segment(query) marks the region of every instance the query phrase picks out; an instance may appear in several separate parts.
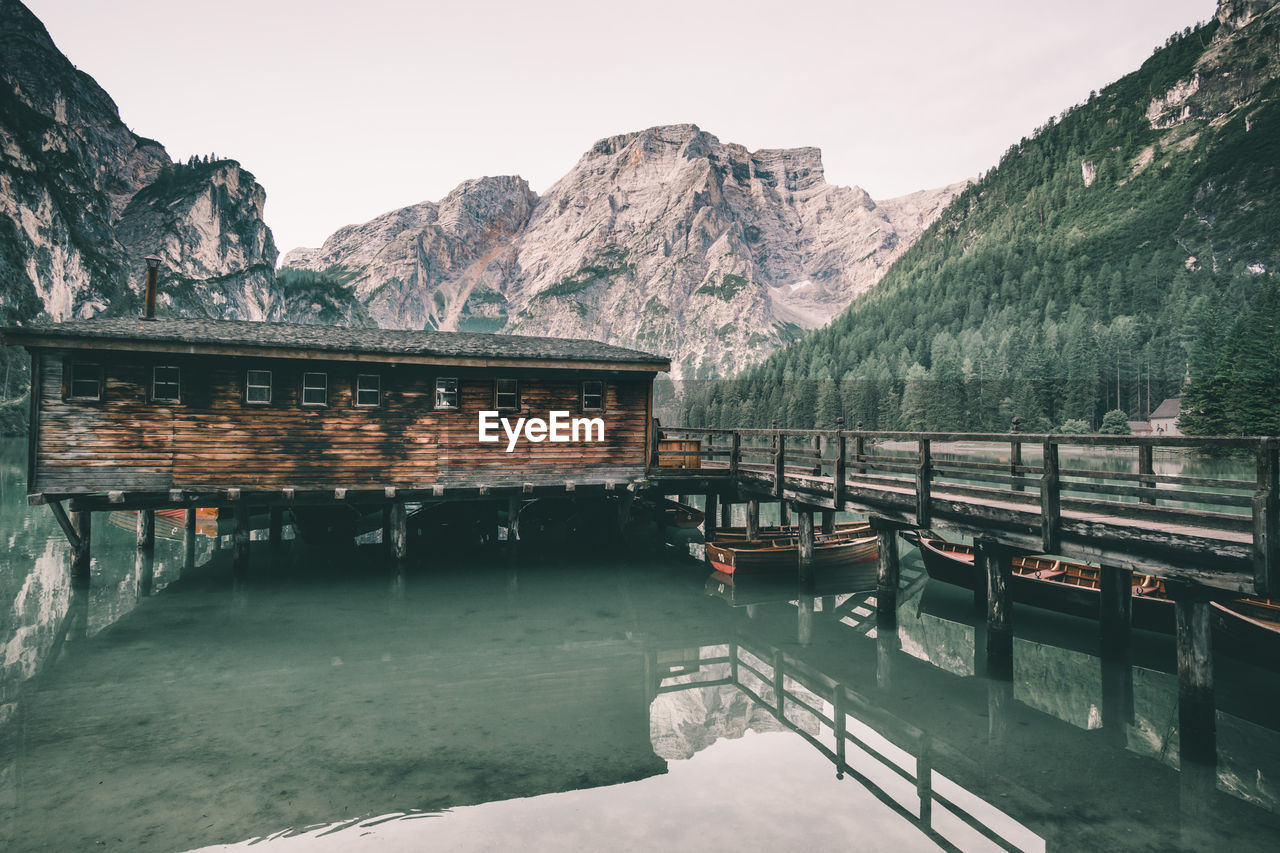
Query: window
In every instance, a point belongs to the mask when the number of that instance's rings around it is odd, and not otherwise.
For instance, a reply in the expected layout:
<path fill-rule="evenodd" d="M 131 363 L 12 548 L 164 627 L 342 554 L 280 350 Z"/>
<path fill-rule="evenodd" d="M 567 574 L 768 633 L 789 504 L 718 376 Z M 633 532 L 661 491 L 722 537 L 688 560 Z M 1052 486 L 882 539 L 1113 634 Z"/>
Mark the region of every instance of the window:
<path fill-rule="evenodd" d="M 153 402 L 167 402 L 176 403 L 180 402 L 180 368 L 172 365 L 155 365 L 153 369 L 152 391 L 151 396 Z"/>
<path fill-rule="evenodd" d="M 272 373 L 268 370 L 252 370 L 247 370 L 246 383 L 246 402 L 252 404 L 270 404 L 272 395 Z"/>
<path fill-rule="evenodd" d="M 458 378 L 437 378 L 435 386 L 435 409 L 455 409 L 459 408 L 458 397 Z"/>
<path fill-rule="evenodd" d="M 497 379 L 495 385 L 495 408 L 499 410 L 515 410 L 519 408 L 518 387 L 517 379 Z"/>
<path fill-rule="evenodd" d="M 380 405 L 380 375 L 360 374 L 357 378 L 355 397 L 355 406 L 360 407 L 375 407 Z"/>
<path fill-rule="evenodd" d="M 304 406 L 328 406 L 328 384 L 327 373 L 321 372 L 304 372 L 302 379 L 302 397 L 301 401 Z"/>
<path fill-rule="evenodd" d="M 582 384 L 582 395 L 581 406 L 583 410 L 602 410 L 604 407 L 604 390 L 602 381 L 584 381 Z"/>
<path fill-rule="evenodd" d="M 84 400 L 101 400 L 103 372 L 101 365 L 96 363 L 80 362 L 71 362 L 68 366 L 67 393 L 69 399 Z"/>

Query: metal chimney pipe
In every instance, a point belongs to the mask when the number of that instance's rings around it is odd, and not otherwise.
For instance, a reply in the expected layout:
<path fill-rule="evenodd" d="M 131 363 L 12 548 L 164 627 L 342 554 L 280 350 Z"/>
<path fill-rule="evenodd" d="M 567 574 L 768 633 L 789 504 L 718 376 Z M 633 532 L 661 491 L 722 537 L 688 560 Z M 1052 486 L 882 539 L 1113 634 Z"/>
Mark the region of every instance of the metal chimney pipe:
<path fill-rule="evenodd" d="M 147 266 L 147 275 L 142 320 L 155 320 L 158 272 L 161 260 L 158 256 L 152 255 L 145 258 Z"/>

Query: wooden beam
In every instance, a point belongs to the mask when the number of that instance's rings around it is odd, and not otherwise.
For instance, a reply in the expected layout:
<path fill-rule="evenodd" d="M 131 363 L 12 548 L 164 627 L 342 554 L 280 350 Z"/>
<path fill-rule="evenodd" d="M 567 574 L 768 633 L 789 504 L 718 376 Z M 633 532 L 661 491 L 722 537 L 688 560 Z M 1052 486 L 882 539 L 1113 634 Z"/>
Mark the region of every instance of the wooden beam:
<path fill-rule="evenodd" d="M 1154 475 L 1153 454 L 1153 445 L 1138 445 L 1139 475 Z M 1151 488 L 1155 488 L 1156 482 L 1153 477 L 1152 479 L 1139 479 L 1139 485 Z M 1140 498 L 1141 503 L 1153 505 L 1156 503 L 1156 497 L 1147 495 Z"/>
<path fill-rule="evenodd" d="M 1132 619 L 1132 571 L 1103 564 L 1100 575 L 1099 615 L 1101 650 L 1104 657 L 1114 657 L 1125 652 L 1129 648 Z"/>
<path fill-rule="evenodd" d="M 734 432 L 731 437 L 731 445 L 729 463 L 729 471 L 730 477 L 736 478 L 739 471 L 741 450 L 741 436 L 738 432 Z"/>
<path fill-rule="evenodd" d="M 1277 582 L 1276 576 L 1280 569 L 1280 461 L 1278 457 L 1280 438 L 1264 438 L 1259 443 L 1257 451 L 1257 486 L 1252 502 L 1253 528 L 1253 557 L 1254 583 L 1256 594 L 1263 596 L 1271 595 Z"/>
<path fill-rule="evenodd" d="M 918 461 L 916 475 L 916 525 L 920 528 L 928 528 L 931 523 L 931 496 L 932 474 L 931 445 L 930 439 L 921 437 L 918 441 Z"/>
<path fill-rule="evenodd" d="M 837 420 L 836 453 L 833 475 L 833 495 L 835 510 L 844 510 L 844 486 L 846 479 L 846 453 L 847 443 L 844 434 L 844 419 L 841 415 Z"/>
<path fill-rule="evenodd" d="M 1213 764 L 1216 760 L 1216 729 L 1210 604 L 1200 591 L 1191 585 L 1175 585 L 1169 589 L 1175 601 L 1179 700 L 1178 704 L 1180 753 L 1182 759 L 1204 764 Z"/>
<path fill-rule="evenodd" d="M 774 479 L 775 497 L 782 498 L 785 485 L 785 451 L 786 435 L 781 432 L 775 432 L 775 438 Z"/>
<path fill-rule="evenodd" d="M 1042 550 L 1046 553 L 1057 553 L 1060 545 L 1061 506 L 1058 457 L 1058 445 L 1047 439 L 1043 444 L 1043 473 L 1040 486 L 1041 504 L 1041 524 Z"/>
<path fill-rule="evenodd" d="M 712 542 L 717 536 L 716 520 L 717 512 L 717 503 L 718 495 L 714 492 L 710 492 L 705 495 L 704 514 L 704 538 L 706 542 Z"/>
<path fill-rule="evenodd" d="M 831 510 L 823 509 L 821 512 L 821 532 L 824 534 L 832 534 L 835 530 L 835 513 Z"/>
<path fill-rule="evenodd" d="M 732 517 L 733 505 L 727 496 L 722 496 L 720 510 L 720 528 L 725 529 L 732 526 Z"/>
<path fill-rule="evenodd" d="M 1010 549 L 1003 547 L 994 539 L 981 538 L 976 541 L 975 564 L 980 560 L 986 569 L 987 604 L 986 660 L 988 676 L 999 680 L 1008 681 L 1012 679 L 1012 656 L 1013 652 L 1012 605 L 1010 586 L 1013 553 Z"/>
<path fill-rule="evenodd" d="M 760 501 L 756 498 L 750 498 L 747 504 L 746 533 L 746 538 L 750 540 L 754 540 L 759 538 L 759 515 Z"/>
<path fill-rule="evenodd" d="M 63 531 L 74 552 L 79 549 L 79 537 L 77 531 L 68 518 L 64 509 L 60 501 L 50 501 L 48 505 L 53 513 L 56 520 Z"/>
<path fill-rule="evenodd" d="M 873 520 L 873 527 L 876 531 L 878 542 L 876 609 L 878 630 L 889 630 L 897 627 L 897 611 L 900 568 L 897 544 L 898 540 L 898 529 L 891 525 L 877 525 Z"/>

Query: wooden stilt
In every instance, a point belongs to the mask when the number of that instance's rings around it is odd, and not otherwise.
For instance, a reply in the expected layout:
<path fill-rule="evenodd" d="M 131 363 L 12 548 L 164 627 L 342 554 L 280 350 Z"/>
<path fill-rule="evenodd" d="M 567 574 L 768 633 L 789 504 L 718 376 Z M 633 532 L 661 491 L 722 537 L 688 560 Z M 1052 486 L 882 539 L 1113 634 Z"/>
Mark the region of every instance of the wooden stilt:
<path fill-rule="evenodd" d="M 986 661 L 988 675 L 993 678 L 1007 681 L 1012 679 L 1012 650 L 1013 646 L 1012 607 L 1010 592 L 1010 580 L 1012 572 L 1012 553 L 992 539 L 980 538 L 976 542 L 978 558 L 986 570 L 987 612 Z"/>
<path fill-rule="evenodd" d="M 1210 604 L 1198 589 L 1188 588 L 1170 590 L 1175 599 L 1179 702 L 1179 739 L 1181 760 L 1209 764 L 1216 762 L 1216 730 Z"/>
<path fill-rule="evenodd" d="M 137 592 L 140 599 L 151 595 L 154 579 L 154 554 L 150 551 L 140 548 L 135 555 L 135 569 L 137 577 Z"/>
<path fill-rule="evenodd" d="M 1132 571 L 1103 564 L 1100 579 L 1100 609 L 1099 613 L 1101 650 L 1103 657 L 1109 657 L 1124 653 L 1130 644 L 1132 613 Z"/>
<path fill-rule="evenodd" d="M 271 506 L 269 509 L 269 544 L 272 549 L 277 549 L 281 547 L 283 539 L 283 507 L 277 506 Z"/>
<path fill-rule="evenodd" d="M 723 529 L 731 527 L 733 523 L 732 521 L 733 505 L 731 501 L 726 497 L 721 501 L 720 516 L 720 528 Z"/>
<path fill-rule="evenodd" d="M 821 510 L 821 532 L 824 534 L 830 534 L 835 532 L 835 513 L 831 510 Z"/>
<path fill-rule="evenodd" d="M 188 507 L 184 513 L 184 531 L 188 534 L 195 534 L 197 527 L 197 510 L 193 507 Z"/>
<path fill-rule="evenodd" d="M 146 509 L 137 511 L 136 518 L 136 545 L 138 549 L 148 552 L 154 551 L 155 539 L 155 510 Z"/>
<path fill-rule="evenodd" d="M 783 527 L 791 524 L 791 518 L 790 505 L 785 501 L 781 501 L 779 504 L 779 511 L 780 523 Z"/>
<path fill-rule="evenodd" d="M 404 560 L 407 555 L 407 512 L 405 502 L 397 499 L 390 507 L 390 556 L 398 562 Z"/>
<path fill-rule="evenodd" d="M 1123 748 L 1127 742 L 1127 728 L 1134 720 L 1133 687 L 1133 673 L 1127 650 L 1121 650 L 1110 656 L 1105 656 L 1101 658 L 1102 714 L 1102 728 L 1111 742 Z"/>
<path fill-rule="evenodd" d="M 704 508 L 704 537 L 705 541 L 710 542 L 716 538 L 717 534 L 716 522 L 717 520 L 717 506 L 718 496 L 715 492 L 706 493 Z"/>
<path fill-rule="evenodd" d="M 814 580 L 814 533 L 813 512 L 811 508 L 806 507 L 798 510 L 799 524 L 798 551 L 798 561 L 799 579 L 801 583 L 807 586 L 812 584 Z M 812 611 L 812 602 L 810 598 L 809 605 Z"/>
<path fill-rule="evenodd" d="M 518 524 L 520 511 L 522 507 L 522 500 L 518 498 L 513 498 L 508 501 L 508 508 L 507 512 L 508 524 L 507 542 L 508 548 L 513 550 L 517 547 L 518 537 Z"/>
<path fill-rule="evenodd" d="M 250 520 L 248 506 L 244 501 L 237 501 L 234 506 L 233 549 L 233 571 L 238 575 L 243 574 L 248 569 L 250 549 Z"/>
<path fill-rule="evenodd" d="M 196 533 L 194 523 L 191 523 L 184 531 L 183 543 L 184 547 L 183 566 L 183 572 L 189 571 L 195 567 L 196 545 Z M 194 509 L 187 510 L 188 518 L 194 522 L 195 512 Z"/>
<path fill-rule="evenodd" d="M 747 505 L 746 534 L 747 539 L 754 540 L 759 538 L 759 515 L 760 505 L 759 500 L 755 498 L 750 498 Z"/>
<path fill-rule="evenodd" d="M 70 518 L 71 524 L 76 533 L 76 541 L 73 551 L 71 574 L 73 584 L 80 583 L 87 583 L 90 576 L 92 529 L 92 513 L 88 510 L 80 509 L 78 504 L 73 501 Z"/>
<path fill-rule="evenodd" d="M 897 544 L 897 529 L 890 525 L 877 525 L 873 518 L 872 528 L 876 530 L 878 541 L 877 593 L 877 625 L 881 630 L 895 628 L 897 624 L 897 604 L 899 580 L 899 558 Z"/>

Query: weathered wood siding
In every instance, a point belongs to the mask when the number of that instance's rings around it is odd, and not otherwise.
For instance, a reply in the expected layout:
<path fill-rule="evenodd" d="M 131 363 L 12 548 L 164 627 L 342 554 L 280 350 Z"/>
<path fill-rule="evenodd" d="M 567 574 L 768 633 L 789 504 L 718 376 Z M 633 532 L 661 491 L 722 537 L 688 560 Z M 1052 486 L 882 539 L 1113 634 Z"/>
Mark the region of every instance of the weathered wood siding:
<path fill-rule="evenodd" d="M 438 484 L 589 481 L 639 476 L 644 470 L 652 375 L 511 371 L 483 372 L 388 364 L 195 357 L 152 359 L 135 354 L 103 357 L 104 387 L 101 402 L 64 400 L 64 355 L 52 351 L 42 353 L 34 491 L 52 494 L 158 490 L 189 487 L 294 488 L 417 488 Z M 522 438 L 512 453 L 505 452 L 507 442 L 478 442 L 478 412 L 493 409 L 494 378 L 519 378 L 521 410 L 503 415 L 547 418 L 551 409 L 570 411 L 572 417 L 603 417 L 606 427 L 603 443 L 532 443 Z M 170 404 L 149 402 L 151 371 L 155 363 L 181 366 L 182 403 Z M 329 375 L 329 406 L 304 408 L 300 403 L 302 372 L 323 371 Z M 377 409 L 352 406 L 356 378 L 361 372 L 381 375 L 382 403 Z M 266 406 L 245 403 L 246 370 L 272 370 L 272 402 Z M 451 411 L 433 409 L 436 377 L 458 378 L 460 409 Z M 604 381 L 605 411 L 580 412 L 581 381 L 588 379 Z"/>

